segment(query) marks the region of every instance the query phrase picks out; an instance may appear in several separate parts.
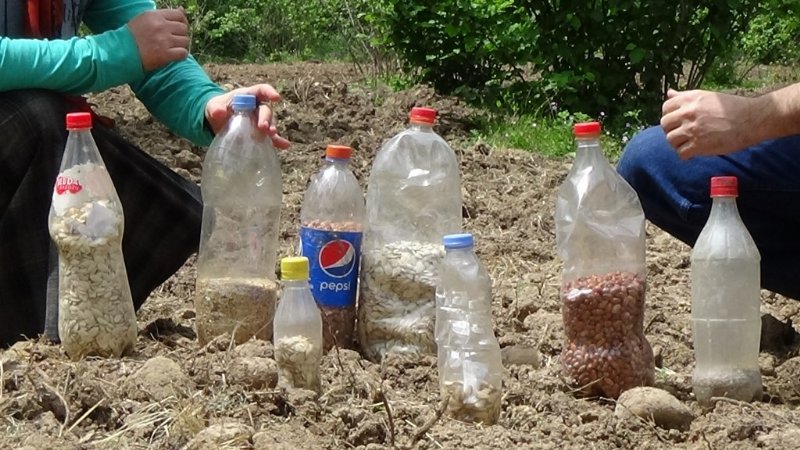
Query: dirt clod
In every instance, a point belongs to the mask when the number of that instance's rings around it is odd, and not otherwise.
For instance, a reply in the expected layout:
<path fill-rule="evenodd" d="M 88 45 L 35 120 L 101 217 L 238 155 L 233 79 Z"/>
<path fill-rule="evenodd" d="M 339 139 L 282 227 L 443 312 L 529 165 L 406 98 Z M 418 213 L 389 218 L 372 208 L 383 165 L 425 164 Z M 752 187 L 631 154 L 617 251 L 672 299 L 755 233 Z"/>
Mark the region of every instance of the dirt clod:
<path fill-rule="evenodd" d="M 135 400 L 147 400 L 160 401 L 172 396 L 183 397 L 190 395 L 194 388 L 194 384 L 186 375 L 178 364 L 169 358 L 161 356 L 157 356 L 150 359 L 136 372 L 127 379 L 125 385 L 128 397 Z"/>
<path fill-rule="evenodd" d="M 209 426 L 197 434 L 187 445 L 187 450 L 208 450 L 249 448 L 253 430 L 250 426 L 235 422 L 226 422 Z"/>
<path fill-rule="evenodd" d="M 621 420 L 628 420 L 635 416 L 652 421 L 657 425 L 664 428 L 684 430 L 688 428 L 694 418 L 692 411 L 672 395 L 661 389 L 650 387 L 637 387 L 624 392 L 620 395 L 613 414 Z"/>

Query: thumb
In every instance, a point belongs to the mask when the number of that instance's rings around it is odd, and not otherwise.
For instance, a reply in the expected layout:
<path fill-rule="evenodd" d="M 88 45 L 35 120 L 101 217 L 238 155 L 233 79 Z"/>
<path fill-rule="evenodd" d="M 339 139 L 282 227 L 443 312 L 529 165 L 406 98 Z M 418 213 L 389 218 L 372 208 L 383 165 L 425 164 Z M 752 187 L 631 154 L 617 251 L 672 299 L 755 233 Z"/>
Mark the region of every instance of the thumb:
<path fill-rule="evenodd" d="M 670 88 L 667 92 L 667 98 L 672 98 L 677 96 L 681 94 L 683 92 L 673 89 Z"/>

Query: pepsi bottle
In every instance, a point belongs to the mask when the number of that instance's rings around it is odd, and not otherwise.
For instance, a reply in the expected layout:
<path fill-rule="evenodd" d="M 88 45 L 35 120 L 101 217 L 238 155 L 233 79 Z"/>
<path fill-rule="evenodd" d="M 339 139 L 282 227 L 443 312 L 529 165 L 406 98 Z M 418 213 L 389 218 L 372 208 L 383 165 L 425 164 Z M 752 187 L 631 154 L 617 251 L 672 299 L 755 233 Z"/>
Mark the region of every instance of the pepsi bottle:
<path fill-rule="evenodd" d="M 330 144 L 326 149 L 324 166 L 312 180 L 305 194 L 301 210 L 300 248 L 301 254 L 310 260 L 310 282 L 313 295 L 322 312 L 323 322 L 323 344 L 326 351 L 335 345 L 341 348 L 351 348 L 354 342 L 356 303 L 363 223 L 365 214 L 365 204 L 362 190 L 356 178 L 348 166 L 352 153 L 351 147 Z"/>

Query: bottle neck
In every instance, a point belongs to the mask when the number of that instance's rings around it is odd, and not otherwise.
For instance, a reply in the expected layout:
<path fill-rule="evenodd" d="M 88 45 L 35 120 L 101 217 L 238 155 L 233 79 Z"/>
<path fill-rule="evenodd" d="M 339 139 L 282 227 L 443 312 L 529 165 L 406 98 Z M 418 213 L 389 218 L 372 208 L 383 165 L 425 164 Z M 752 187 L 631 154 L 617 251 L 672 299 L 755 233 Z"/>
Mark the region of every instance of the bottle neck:
<path fill-rule="evenodd" d="M 735 217 L 740 220 L 736 199 L 734 196 L 721 196 L 717 197 L 712 197 L 712 206 L 709 218 L 709 220 L 727 217 Z"/>
<path fill-rule="evenodd" d="M 601 148 L 600 144 L 599 137 L 593 137 L 589 138 L 577 138 L 576 141 L 577 150 L 576 151 L 576 156 L 581 156 L 593 154 L 601 154 Z"/>
<path fill-rule="evenodd" d="M 348 157 L 348 159 L 338 158 L 328 157 L 326 156 L 325 160 L 328 165 L 339 167 L 345 167 L 349 164 L 350 160 Z"/>
<path fill-rule="evenodd" d="M 283 284 L 285 289 L 305 289 L 309 288 L 309 284 L 308 279 L 303 280 L 283 280 Z"/>
<path fill-rule="evenodd" d="M 409 129 L 416 131 L 423 132 L 433 132 L 433 128 L 432 124 L 421 122 L 412 121 L 411 123 L 410 121 Z"/>

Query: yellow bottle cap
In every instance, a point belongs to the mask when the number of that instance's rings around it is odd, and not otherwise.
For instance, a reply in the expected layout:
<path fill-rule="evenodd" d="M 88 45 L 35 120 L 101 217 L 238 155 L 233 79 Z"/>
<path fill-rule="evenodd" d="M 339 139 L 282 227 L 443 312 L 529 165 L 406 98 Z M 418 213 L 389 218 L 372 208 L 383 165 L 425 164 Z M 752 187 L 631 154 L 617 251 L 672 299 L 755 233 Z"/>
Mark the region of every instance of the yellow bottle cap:
<path fill-rule="evenodd" d="M 281 276 L 282 280 L 291 281 L 296 281 L 307 280 L 309 276 L 309 261 L 307 257 L 286 257 L 281 260 L 280 266 L 281 270 Z"/>

